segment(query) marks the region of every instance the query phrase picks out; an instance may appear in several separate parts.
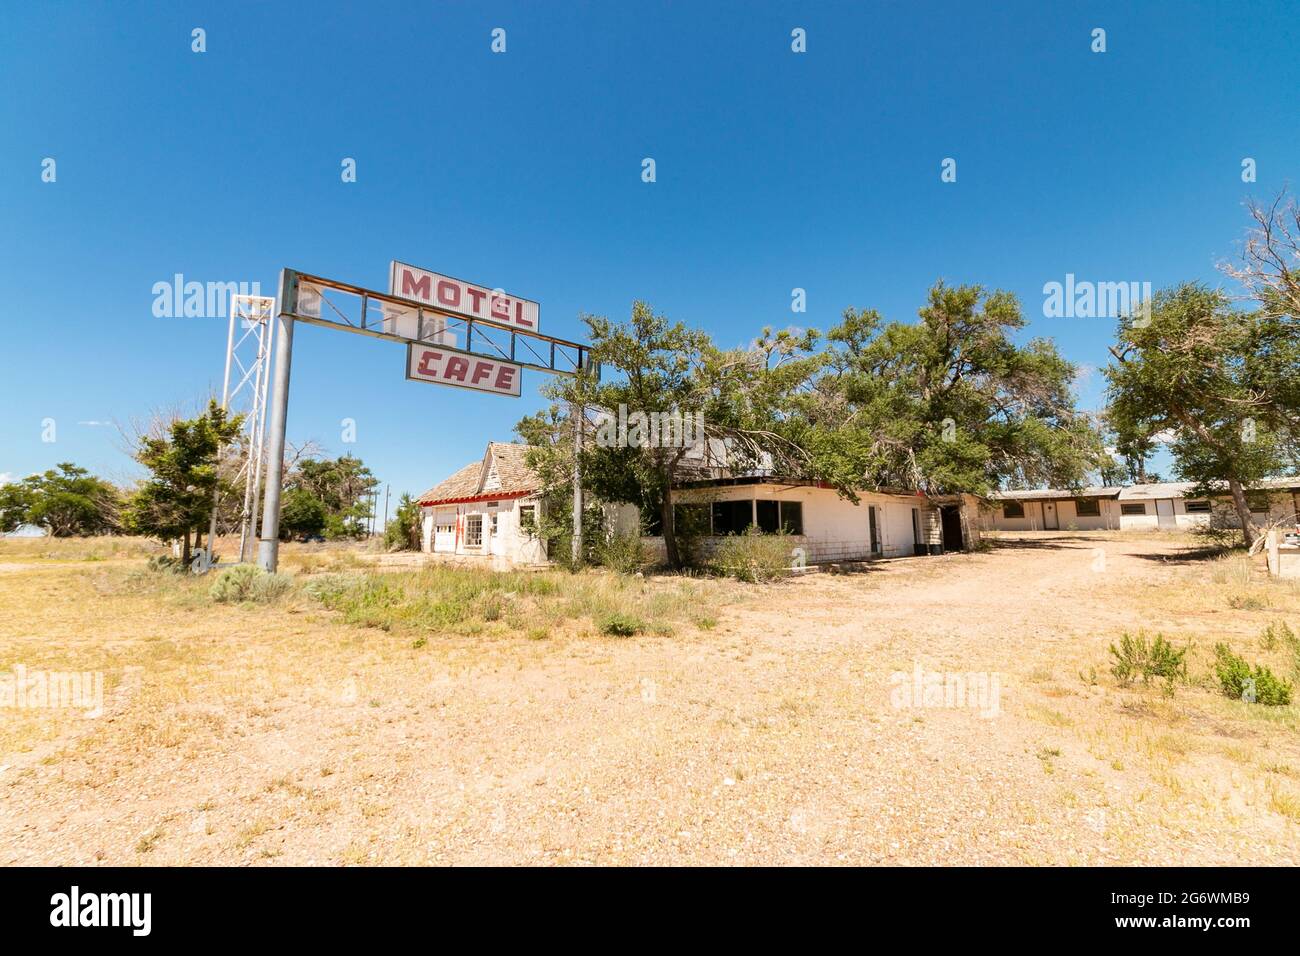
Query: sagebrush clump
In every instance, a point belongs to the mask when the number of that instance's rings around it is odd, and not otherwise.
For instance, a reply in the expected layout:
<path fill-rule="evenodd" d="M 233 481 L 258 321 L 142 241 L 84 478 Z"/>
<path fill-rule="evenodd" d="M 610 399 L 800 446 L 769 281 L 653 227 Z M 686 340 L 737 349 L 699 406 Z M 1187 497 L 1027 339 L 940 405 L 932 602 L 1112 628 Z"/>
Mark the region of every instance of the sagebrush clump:
<path fill-rule="evenodd" d="M 1149 642 L 1143 631 L 1134 637 L 1126 632 L 1122 637 L 1119 647 L 1111 643 L 1110 652 L 1115 661 L 1110 671 L 1121 684 L 1128 684 L 1138 677 L 1142 678 L 1143 683 L 1148 683 L 1152 677 L 1165 680 L 1170 690 L 1176 681 L 1186 679 L 1187 671 L 1185 659 L 1187 648 L 1177 649 L 1159 633 Z"/>
<path fill-rule="evenodd" d="M 600 624 L 600 629 L 602 633 L 610 636 L 631 637 L 645 629 L 644 623 L 638 619 L 629 615 L 621 613 L 613 613 L 605 617 Z"/>
<path fill-rule="evenodd" d="M 266 572 L 255 566 L 241 564 L 219 573 L 209 590 L 209 595 L 213 601 L 220 603 L 239 603 L 244 602 L 273 603 L 293 589 L 293 581 L 288 576 Z"/>
<path fill-rule="evenodd" d="M 1246 661 L 1233 653 L 1227 644 L 1220 643 L 1215 646 L 1216 664 L 1215 669 L 1223 694 L 1228 697 L 1267 706 L 1284 706 L 1290 704 L 1292 687 L 1290 682 L 1277 678 L 1265 665 L 1252 666 Z"/>

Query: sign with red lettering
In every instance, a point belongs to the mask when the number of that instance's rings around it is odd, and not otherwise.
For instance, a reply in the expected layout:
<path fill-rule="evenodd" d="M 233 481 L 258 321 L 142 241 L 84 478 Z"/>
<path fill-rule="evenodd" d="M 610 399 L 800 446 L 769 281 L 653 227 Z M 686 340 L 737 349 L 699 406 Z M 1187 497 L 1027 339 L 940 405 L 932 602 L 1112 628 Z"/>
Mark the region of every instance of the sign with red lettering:
<path fill-rule="evenodd" d="M 519 397 L 521 393 L 522 366 L 508 362 L 459 352 L 435 346 L 408 344 L 407 379 L 485 391 L 496 394 Z"/>
<path fill-rule="evenodd" d="M 492 289 L 411 266 L 394 260 L 390 270 L 389 294 L 421 303 L 436 311 L 450 315 L 484 320 L 529 331 L 538 331 L 540 306 L 537 302 L 510 295 L 499 289 Z"/>

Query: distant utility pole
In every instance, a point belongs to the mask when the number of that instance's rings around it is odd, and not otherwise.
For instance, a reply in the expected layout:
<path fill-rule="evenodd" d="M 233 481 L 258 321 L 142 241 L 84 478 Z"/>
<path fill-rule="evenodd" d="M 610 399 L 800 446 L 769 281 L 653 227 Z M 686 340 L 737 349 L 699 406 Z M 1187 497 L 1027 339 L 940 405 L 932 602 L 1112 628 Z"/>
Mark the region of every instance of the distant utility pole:
<path fill-rule="evenodd" d="M 386 529 L 389 518 L 390 485 L 386 483 L 385 490 L 385 507 L 383 529 L 383 531 L 386 535 Z"/>

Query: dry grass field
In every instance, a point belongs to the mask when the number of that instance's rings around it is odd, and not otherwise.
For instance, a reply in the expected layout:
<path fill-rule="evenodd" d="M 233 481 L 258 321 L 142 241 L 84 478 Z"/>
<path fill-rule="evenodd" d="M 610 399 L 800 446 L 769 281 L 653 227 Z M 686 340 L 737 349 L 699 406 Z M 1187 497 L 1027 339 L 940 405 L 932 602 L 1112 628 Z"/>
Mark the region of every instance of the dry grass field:
<path fill-rule="evenodd" d="M 548 572 L 497 575 L 448 567 L 379 569 L 355 550 L 290 548 L 282 565 L 288 579 L 231 602 L 212 600 L 213 581 L 147 570 L 153 546 L 131 541 L 0 540 L 0 672 L 102 672 L 103 714 L 87 717 L 80 708 L 0 707 L 0 864 L 865 864 L 1295 864 L 1300 861 L 1300 708 L 1230 700 L 1213 674 L 1216 642 L 1294 682 L 1300 659 L 1275 625 L 1300 630 L 1300 586 L 1269 579 L 1247 558 L 1202 556 L 1185 536 L 1066 532 L 1003 536 L 985 553 L 885 561 L 854 575 L 817 574 L 764 586 L 701 578 Z M 1123 684 L 1111 672 L 1110 644 L 1141 629 L 1186 649 L 1184 676 Z M 899 700 L 917 672 L 983 677 L 998 695 Z"/>

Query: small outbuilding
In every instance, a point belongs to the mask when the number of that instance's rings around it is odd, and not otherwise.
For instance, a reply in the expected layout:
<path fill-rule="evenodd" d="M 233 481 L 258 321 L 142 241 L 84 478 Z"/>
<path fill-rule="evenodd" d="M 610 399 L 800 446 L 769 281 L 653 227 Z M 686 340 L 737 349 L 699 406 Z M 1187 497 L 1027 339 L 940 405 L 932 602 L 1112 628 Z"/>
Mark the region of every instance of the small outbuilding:
<path fill-rule="evenodd" d="M 539 504 L 540 481 L 527 465 L 526 457 L 529 447 L 521 444 L 490 442 L 482 459 L 469 463 L 418 497 L 421 510 L 421 550 L 429 554 L 483 560 L 495 566 L 535 565 L 547 563 L 545 544 L 528 529 L 536 526 Z"/>

